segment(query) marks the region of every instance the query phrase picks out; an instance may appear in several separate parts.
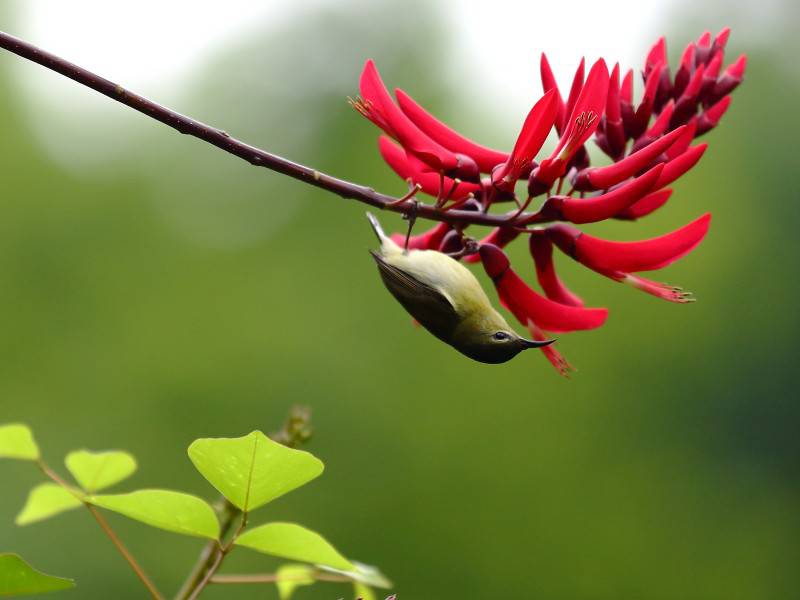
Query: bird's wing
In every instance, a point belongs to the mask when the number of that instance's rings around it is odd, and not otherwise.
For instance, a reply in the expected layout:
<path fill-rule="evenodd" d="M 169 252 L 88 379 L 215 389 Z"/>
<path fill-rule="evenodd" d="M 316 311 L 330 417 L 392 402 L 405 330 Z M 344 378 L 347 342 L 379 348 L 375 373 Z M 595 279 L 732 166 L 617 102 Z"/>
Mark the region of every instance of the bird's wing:
<path fill-rule="evenodd" d="M 453 305 L 446 296 L 434 288 L 420 281 L 408 273 L 386 262 L 378 252 L 370 251 L 376 262 L 382 279 L 387 288 L 392 294 L 417 321 L 439 338 L 448 337 L 453 328 L 459 323 L 459 317 Z"/>

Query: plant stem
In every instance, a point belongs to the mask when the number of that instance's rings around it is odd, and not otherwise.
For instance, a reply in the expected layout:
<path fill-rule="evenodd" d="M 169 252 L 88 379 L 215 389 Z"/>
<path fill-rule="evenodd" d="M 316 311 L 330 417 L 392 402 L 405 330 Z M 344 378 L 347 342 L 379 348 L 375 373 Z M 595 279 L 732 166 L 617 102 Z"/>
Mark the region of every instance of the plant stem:
<path fill-rule="evenodd" d="M 143 97 L 113 82 L 5 32 L 0 32 L 0 47 L 54 71 L 171 127 L 184 134 L 189 135 L 209 143 L 254 165 L 264 167 L 336 194 L 346 199 L 352 199 L 377 208 L 405 214 L 412 210 L 413 200 L 397 203 L 397 198 L 377 192 L 371 188 L 334 177 L 260 149 L 232 137 L 226 132 L 183 115 Z M 445 222 L 462 227 L 466 225 L 509 226 L 508 215 L 490 214 L 485 212 L 456 210 L 444 210 L 439 206 L 419 203 L 416 212 L 418 218 Z M 517 216 L 521 219 L 527 215 L 523 213 Z"/>
<path fill-rule="evenodd" d="M 154 600 L 164 600 L 164 598 L 127 548 L 113 530 L 108 522 L 94 506 L 86 502 L 81 498 L 84 505 L 92 515 L 117 549 L 122 556 L 127 562 L 146 588 Z M 54 471 L 42 460 L 38 459 L 37 464 L 43 473 L 57 484 L 74 494 L 73 489 Z"/>
<path fill-rule="evenodd" d="M 212 540 L 205 545 L 198 558 L 189 575 L 176 595 L 174 600 L 186 600 L 203 580 L 213 564 L 216 557 L 216 552 L 220 549 L 219 544 L 216 540 Z M 236 518 L 240 513 L 239 509 L 226 500 L 223 499 L 224 504 L 220 516 L 220 538 L 224 538 L 230 530 Z"/>

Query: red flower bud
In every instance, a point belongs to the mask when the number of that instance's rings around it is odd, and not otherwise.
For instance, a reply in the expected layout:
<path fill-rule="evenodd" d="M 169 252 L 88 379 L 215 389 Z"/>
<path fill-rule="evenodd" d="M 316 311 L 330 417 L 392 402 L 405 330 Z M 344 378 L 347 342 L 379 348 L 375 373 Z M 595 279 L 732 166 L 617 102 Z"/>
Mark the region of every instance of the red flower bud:
<path fill-rule="evenodd" d="M 535 104 L 527 116 L 510 157 L 503 166 L 492 173 L 492 183 L 502 190 L 510 190 L 526 169 L 530 167 L 532 161 L 536 154 L 541 148 L 554 123 L 558 107 L 557 103 L 556 91 L 551 89 Z"/>
<path fill-rule="evenodd" d="M 411 120 L 415 125 L 436 142 L 455 153 L 463 154 L 472 158 L 481 172 L 490 173 L 495 166 L 505 162 L 508 158 L 508 154 L 482 146 L 462 136 L 437 119 L 429 113 L 401 89 L 396 89 L 395 94 L 401 109 Z"/>
<path fill-rule="evenodd" d="M 554 332 L 565 332 L 598 328 L 606 321 L 608 310 L 601 308 L 586 308 L 561 304 L 543 297 L 528 286 L 510 267 L 510 263 L 501 249 L 491 245 L 483 245 L 479 251 L 485 270 L 494 282 L 502 303 L 511 311 L 521 324 L 526 326 L 530 320 L 543 329 Z"/>
<path fill-rule="evenodd" d="M 432 250 L 438 250 L 444 238 L 451 230 L 451 226 L 446 223 L 440 223 L 427 231 L 409 238 L 408 249 Z M 395 243 L 401 246 L 405 244 L 406 235 L 402 233 L 394 233 L 389 236 Z"/>
<path fill-rule="evenodd" d="M 545 230 L 549 238 L 563 251 L 582 264 L 602 274 L 617 272 L 622 273 L 630 273 L 660 269 L 685 256 L 700 243 L 708 231 L 711 215 L 708 213 L 680 229 L 660 237 L 636 242 L 615 242 L 605 240 L 585 234 L 570 225 L 560 224 L 551 225 Z"/>
<path fill-rule="evenodd" d="M 690 148 L 685 152 L 679 156 L 667 162 L 657 182 L 653 189 L 660 189 L 670 184 L 680 177 L 693 167 L 700 159 L 707 148 L 707 144 L 700 144 Z"/>
<path fill-rule="evenodd" d="M 458 159 L 454 154 L 427 136 L 398 108 L 385 86 L 372 60 L 367 60 L 360 81 L 361 103 L 356 105 L 358 110 L 401 144 L 404 149 L 415 154 L 418 158 L 438 171 L 447 172 L 457 169 Z"/>
<path fill-rule="evenodd" d="M 616 219 L 625 220 L 636 220 L 650 214 L 665 204 L 668 200 L 672 193 L 671 189 L 667 188 L 649 194 L 615 216 Z"/>
<path fill-rule="evenodd" d="M 422 191 L 433 196 L 439 196 L 440 178 L 438 174 L 431 172 L 424 172 L 418 169 L 418 164 L 413 164 L 403 150 L 386 136 L 379 136 L 379 150 L 383 158 L 392 169 L 403 179 L 410 179 L 413 183 L 417 183 L 422 187 Z M 481 189 L 478 184 L 467 182 L 460 182 L 454 189 L 451 199 L 457 201 L 467 198 L 470 193 L 477 194 Z M 447 177 L 443 177 L 443 188 L 446 192 L 454 188 L 455 181 Z"/>
<path fill-rule="evenodd" d="M 543 214 L 551 218 L 556 218 L 578 224 L 597 222 L 611 218 L 627 208 L 645 196 L 654 186 L 658 180 L 664 167 L 660 163 L 642 175 L 611 191 L 597 196 L 586 198 L 555 196 L 548 198 L 541 210 Z"/>
<path fill-rule="evenodd" d="M 598 189 L 607 189 L 625 180 L 646 168 L 654 162 L 656 158 L 668 149 L 685 132 L 685 125 L 661 137 L 642 149 L 635 152 L 618 162 L 604 167 L 588 169 L 579 173 L 575 181 L 575 188 L 579 190 Z"/>
<path fill-rule="evenodd" d="M 557 112 L 555 120 L 555 126 L 559 136 L 563 130 L 565 117 L 565 105 L 560 93 L 553 73 L 545 54 L 542 52 L 540 62 L 540 72 L 543 90 L 545 93 L 551 90 L 555 90 L 557 108 Z"/>
<path fill-rule="evenodd" d="M 732 100 L 731 96 L 724 96 L 721 100 L 703 112 L 700 116 L 697 122 L 697 132 L 696 137 L 701 136 L 715 127 L 727 110 Z"/>
<path fill-rule="evenodd" d="M 552 242 L 544 236 L 534 234 L 529 237 L 529 250 L 535 262 L 538 281 L 547 297 L 556 302 L 567 305 L 580 307 L 584 306 L 582 299 L 567 288 L 561 281 L 557 275 L 552 257 L 553 251 Z"/>

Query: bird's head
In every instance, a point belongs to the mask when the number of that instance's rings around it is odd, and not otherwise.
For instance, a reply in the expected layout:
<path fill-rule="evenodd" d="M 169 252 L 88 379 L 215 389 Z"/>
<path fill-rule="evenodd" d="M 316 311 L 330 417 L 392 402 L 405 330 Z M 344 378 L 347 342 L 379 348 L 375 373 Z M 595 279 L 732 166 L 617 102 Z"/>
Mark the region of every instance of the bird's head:
<path fill-rule="evenodd" d="M 539 341 L 529 340 L 520 336 L 511 328 L 500 314 L 493 310 L 491 314 L 483 314 L 472 318 L 468 318 L 461 322 L 454 333 L 452 345 L 465 355 L 479 362 L 494 364 L 507 362 L 524 350 L 531 348 L 537 348 L 551 344 L 556 340 Z"/>

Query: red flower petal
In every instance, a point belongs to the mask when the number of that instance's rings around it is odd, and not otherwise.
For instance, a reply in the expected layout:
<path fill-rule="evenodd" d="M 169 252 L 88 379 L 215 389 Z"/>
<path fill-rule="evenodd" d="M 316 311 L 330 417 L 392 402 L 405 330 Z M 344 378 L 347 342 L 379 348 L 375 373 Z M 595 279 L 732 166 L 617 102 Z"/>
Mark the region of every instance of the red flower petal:
<path fill-rule="evenodd" d="M 730 93 L 742 82 L 747 62 L 747 57 L 743 54 L 732 64 L 728 66 L 723 74 L 718 81 L 713 91 L 713 97 L 719 98 Z"/>
<path fill-rule="evenodd" d="M 685 153 L 688 149 L 695 136 L 697 122 L 696 118 L 692 118 L 686 125 L 684 132 L 675 142 L 670 148 L 665 151 L 667 158 L 671 160 Z"/>
<path fill-rule="evenodd" d="M 682 126 L 661 137 L 645 147 L 635 152 L 618 162 L 604 167 L 592 168 L 582 172 L 576 178 L 575 187 L 580 190 L 593 189 L 607 189 L 627 179 L 648 166 L 659 156 L 674 144 L 687 128 Z"/>
<path fill-rule="evenodd" d="M 578 67 L 576 70 L 571 86 L 570 91 L 565 107 L 565 119 L 568 119 L 573 113 L 578 97 L 582 90 L 584 84 L 585 58 L 582 57 Z M 569 121 L 565 121 L 565 126 L 568 126 Z"/>
<path fill-rule="evenodd" d="M 543 144 L 553 126 L 558 109 L 556 91 L 550 90 L 534 105 L 526 118 L 509 159 L 503 166 L 492 174 L 492 182 L 502 189 L 508 189 L 518 180 L 524 170 L 528 168 Z"/>
<path fill-rule="evenodd" d="M 665 37 L 661 36 L 651 48 L 646 58 L 645 65 L 645 76 L 649 75 L 650 72 L 661 64 L 666 64 L 667 60 Z"/>
<path fill-rule="evenodd" d="M 639 290 L 654 296 L 671 302 L 680 303 L 687 303 L 695 301 L 691 293 L 686 291 L 679 287 L 643 278 L 633 274 L 612 274 L 612 278 L 616 279 L 616 275 L 620 277 L 617 281 L 630 285 Z"/>
<path fill-rule="evenodd" d="M 719 49 L 724 49 L 727 43 L 731 31 L 729 27 L 725 27 L 719 32 L 715 38 L 713 43 L 713 47 Z"/>
<path fill-rule="evenodd" d="M 566 109 L 551 68 L 545 54 L 542 52 L 540 62 L 540 72 L 543 90 L 545 93 L 555 89 L 556 103 L 558 107 L 555 123 L 556 130 L 560 135 L 563 130 Z"/>
<path fill-rule="evenodd" d="M 570 373 L 576 370 L 555 347 L 555 343 L 539 348 L 546 358 L 563 377 L 570 378 Z M 531 321 L 529 321 L 527 327 L 532 337 L 536 341 L 545 341 L 551 338 L 544 331 Z"/>
<path fill-rule="evenodd" d="M 708 231 L 711 215 L 708 213 L 680 229 L 660 237 L 636 242 L 614 242 L 590 236 L 571 226 L 562 224 L 552 225 L 546 229 L 548 236 L 563 251 L 591 269 L 604 274 L 611 272 L 628 273 L 660 269 L 685 256 L 700 243 Z"/>
<path fill-rule="evenodd" d="M 436 142 L 453 152 L 463 154 L 472 158 L 476 163 L 481 172 L 490 173 L 494 167 L 507 161 L 509 154 L 482 146 L 462 136 L 437 119 L 420 106 L 417 102 L 401 89 L 396 89 L 395 94 L 401 109 L 412 121 L 415 125 Z"/>
<path fill-rule="evenodd" d="M 688 149 L 682 154 L 666 163 L 664 169 L 655 186 L 656 190 L 669 185 L 688 171 L 699 161 L 707 148 L 707 144 L 699 144 Z"/>
<path fill-rule="evenodd" d="M 563 220 L 578 224 L 598 222 L 611 218 L 629 207 L 635 202 L 644 197 L 654 186 L 660 177 L 664 164 L 659 164 L 652 168 L 644 174 L 609 192 L 597 196 L 586 198 L 551 196 L 545 203 L 541 212 L 548 216 L 552 212 Z"/>
<path fill-rule="evenodd" d="M 409 237 L 408 249 L 434 250 L 438 249 L 446 234 L 451 230 L 451 226 L 446 223 L 440 223 L 424 233 Z M 399 233 L 395 233 L 389 236 L 394 242 L 402 247 L 405 243 L 405 234 Z"/>
<path fill-rule="evenodd" d="M 379 150 L 383 158 L 392 169 L 402 178 L 420 184 L 424 193 L 434 196 L 439 196 L 440 176 L 432 172 L 424 172 L 411 162 L 403 149 L 386 136 L 379 136 Z M 480 185 L 468 182 L 460 182 L 452 195 L 451 199 L 457 201 L 463 200 L 471 193 L 475 194 L 480 191 Z M 443 185 L 445 192 L 450 191 L 455 183 L 453 179 L 444 176 Z"/>
<path fill-rule="evenodd" d="M 645 136 L 656 139 L 667 131 L 674 108 L 674 100 L 670 99 L 664 106 L 658 116 L 654 121 L 650 128 L 646 131 Z"/>
<path fill-rule="evenodd" d="M 732 100 L 731 96 L 724 96 L 722 99 L 702 113 L 699 118 L 697 124 L 697 137 L 701 136 L 715 127 L 727 110 Z"/>
<path fill-rule="evenodd" d="M 599 328 L 606 320 L 608 310 L 600 308 L 586 308 L 564 305 L 545 298 L 532 289 L 511 269 L 507 258 L 500 248 L 490 245 L 483 245 L 480 250 L 480 255 L 487 273 L 493 280 L 501 300 L 524 326 L 531 320 L 542 328 L 554 332 L 565 332 Z"/>
<path fill-rule="evenodd" d="M 498 227 L 493 229 L 490 233 L 478 242 L 479 246 L 486 245 L 492 245 L 503 248 L 520 235 L 519 231 L 515 229 L 507 227 L 502 228 Z M 480 256 L 477 254 L 471 254 L 464 257 L 463 261 L 470 263 L 476 263 L 480 261 Z"/>
<path fill-rule="evenodd" d="M 650 214 L 665 204 L 672 194 L 672 190 L 668 188 L 652 192 L 623 211 L 617 214 L 615 218 L 623 220 L 636 220 Z"/>
<path fill-rule="evenodd" d="M 372 60 L 367 60 L 360 79 L 360 91 L 365 103 L 366 114 L 376 116 L 372 121 L 383 128 L 386 133 L 395 138 L 408 151 L 412 152 L 419 158 L 436 169 L 442 171 L 450 171 L 458 167 L 458 159 L 454 154 L 434 141 L 426 135 L 397 107 L 385 86 Z"/>
<path fill-rule="evenodd" d="M 563 174 L 569 161 L 595 131 L 604 112 L 608 95 L 609 75 L 605 62 L 600 58 L 592 67 L 586 80 L 576 100 L 558 145 L 550 157 L 541 163 L 538 170 L 537 180 L 546 184 L 551 183 Z"/>
<path fill-rule="evenodd" d="M 552 243 L 549 239 L 538 235 L 531 235 L 529 241 L 529 248 L 536 265 L 537 278 L 546 296 L 556 302 L 567 305 L 580 307 L 584 306 L 582 299 L 567 288 L 561 281 L 556 273 L 552 256 L 553 252 Z"/>

